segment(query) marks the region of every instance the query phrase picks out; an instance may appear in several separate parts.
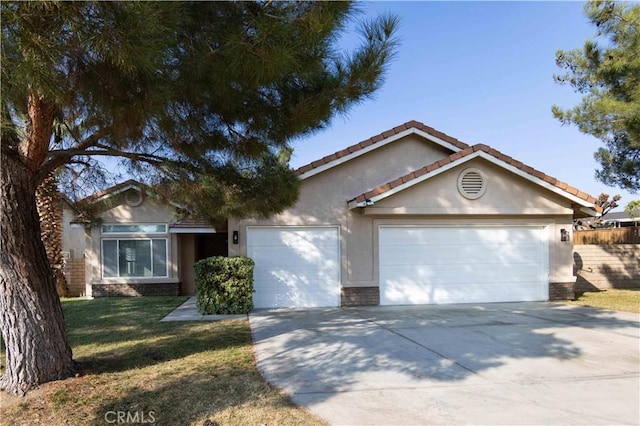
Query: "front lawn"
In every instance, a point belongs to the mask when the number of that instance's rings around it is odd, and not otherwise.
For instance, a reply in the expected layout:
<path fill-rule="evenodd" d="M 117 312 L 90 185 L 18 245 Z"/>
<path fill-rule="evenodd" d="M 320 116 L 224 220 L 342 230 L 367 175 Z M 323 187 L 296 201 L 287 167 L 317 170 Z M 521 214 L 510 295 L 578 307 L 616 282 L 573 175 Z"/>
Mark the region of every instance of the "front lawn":
<path fill-rule="evenodd" d="M 630 289 L 626 290 L 616 289 L 607 290 L 592 292 L 576 293 L 576 300 L 569 302 L 570 304 L 588 306 L 599 308 L 625 312 L 640 313 L 640 289 Z"/>
<path fill-rule="evenodd" d="M 22 398 L 14 397 L 0 391 L 0 423 L 8 425 L 57 424 L 80 425 L 126 423 L 152 423 L 160 425 L 211 424 L 230 425 L 324 424 L 305 410 L 295 406 L 262 379 L 254 363 L 249 325 L 247 320 L 216 322 L 182 322 L 160 323 L 160 319 L 185 300 L 186 298 L 142 297 L 138 298 L 108 298 L 92 300 L 68 299 L 62 302 L 69 337 L 75 360 L 80 361 L 81 373 L 79 377 L 46 384 Z"/>

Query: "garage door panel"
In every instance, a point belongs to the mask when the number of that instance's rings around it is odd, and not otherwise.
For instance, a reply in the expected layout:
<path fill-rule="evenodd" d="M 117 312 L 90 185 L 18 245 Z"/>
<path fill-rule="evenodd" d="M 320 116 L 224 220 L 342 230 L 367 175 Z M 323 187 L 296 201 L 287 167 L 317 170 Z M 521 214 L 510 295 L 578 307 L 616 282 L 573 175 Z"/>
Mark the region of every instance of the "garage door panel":
<path fill-rule="evenodd" d="M 247 231 L 247 254 L 255 261 L 254 278 L 254 307 L 259 308 L 339 306 L 340 297 L 339 284 L 339 247 L 337 227 L 249 227 Z"/>
<path fill-rule="evenodd" d="M 510 265 L 497 268 L 492 265 L 469 265 L 463 266 L 454 270 L 446 266 L 417 265 L 389 266 L 385 268 L 388 274 L 390 280 L 401 278 L 409 279 L 413 277 L 423 281 L 427 281 L 438 284 L 474 282 L 479 283 L 516 283 L 528 281 L 532 281 L 532 276 L 539 282 L 543 277 L 543 272 L 538 264 L 520 264 L 518 265 Z"/>
<path fill-rule="evenodd" d="M 427 245 L 435 244 L 464 245 L 468 245 L 469 240 L 481 240 L 486 244 L 503 244 L 511 242 L 527 242 L 532 238 L 536 238 L 538 234 L 538 229 L 510 228 L 493 228 L 489 229 L 477 228 L 431 228 L 428 233 L 424 233 L 424 228 L 398 227 L 392 228 L 394 233 L 380 234 L 380 240 L 384 245 L 393 246 L 406 246 L 409 241 L 410 244 Z"/>
<path fill-rule="evenodd" d="M 536 282 L 522 283 L 522 285 L 506 289 L 502 287 L 492 289 L 484 285 L 471 284 L 456 286 L 444 286 L 434 285 L 425 287 L 411 282 L 409 283 L 397 283 L 397 285 L 390 285 L 387 291 L 386 298 L 389 304 L 393 304 L 397 305 L 406 304 L 407 299 L 415 301 L 411 304 L 435 304 L 458 303 L 486 303 L 495 302 L 494 294 L 497 290 L 501 292 L 501 302 L 532 301 L 540 300 L 532 295 L 540 285 Z"/>
<path fill-rule="evenodd" d="M 473 264 L 484 264 L 507 265 L 517 263 L 531 263 L 531 258 L 538 258 L 542 256 L 543 250 L 539 246 L 528 245 L 515 249 L 508 246 L 504 247 L 500 253 L 490 250 L 482 251 L 478 252 L 474 247 L 462 246 L 457 250 L 448 246 L 435 251 L 425 252 L 429 247 L 408 245 L 405 250 L 399 249 L 385 251 L 381 257 L 380 263 L 382 266 L 393 265 L 406 265 L 429 264 L 449 265 L 451 266 Z"/>
<path fill-rule="evenodd" d="M 454 303 L 543 300 L 547 299 L 548 271 L 545 258 L 547 254 L 545 235 L 543 227 L 432 228 L 420 227 L 381 227 L 379 233 L 379 269 L 381 304 Z"/>

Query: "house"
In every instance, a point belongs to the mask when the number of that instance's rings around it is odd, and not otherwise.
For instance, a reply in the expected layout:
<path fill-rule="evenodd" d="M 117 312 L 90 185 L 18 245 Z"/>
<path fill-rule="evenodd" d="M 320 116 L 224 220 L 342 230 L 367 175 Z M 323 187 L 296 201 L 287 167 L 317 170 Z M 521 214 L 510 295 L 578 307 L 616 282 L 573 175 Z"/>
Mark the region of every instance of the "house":
<path fill-rule="evenodd" d="M 295 206 L 269 219 L 229 219 L 228 230 L 234 235 L 229 246 L 229 256 L 247 255 L 256 261 L 254 276 L 254 304 L 255 308 L 357 305 L 395 305 L 474 302 L 532 301 L 571 297 L 574 283 L 571 233 L 573 219 L 595 215 L 595 198 L 528 166 L 485 145 L 469 145 L 416 121 L 411 121 L 302 167 L 296 172 L 302 181 L 299 200 Z"/>
<path fill-rule="evenodd" d="M 625 210 L 620 212 L 612 212 L 607 214 L 603 222 L 603 227 L 608 228 L 635 227 L 640 226 L 640 217 L 631 217 Z"/>
<path fill-rule="evenodd" d="M 254 306 L 258 308 L 499 302 L 504 301 L 535 301 L 572 297 L 574 282 L 571 234 L 573 220 L 595 215 L 595 198 L 482 144 L 471 146 L 414 120 L 297 169 L 301 184 L 299 201 L 292 207 L 268 219 L 232 218 L 221 229 L 176 222 L 172 207 L 163 205 L 133 181 L 92 197 L 91 202 L 99 204 L 96 224 L 88 224 L 86 250 L 87 295 L 166 293 L 169 284 L 175 293 L 193 293 L 193 262 L 211 252 L 230 256 L 245 255 L 254 259 Z"/>
<path fill-rule="evenodd" d="M 77 271 L 80 257 L 84 271 L 85 290 L 84 294 L 90 297 L 113 296 L 164 295 L 195 294 L 193 265 L 197 260 L 216 255 L 227 256 L 227 235 L 225 227 L 214 227 L 204 222 L 179 220 L 176 211 L 178 206 L 164 203 L 155 195 L 152 189 L 133 180 L 129 180 L 80 201 L 74 215 L 67 211 L 64 215 L 65 231 L 63 238 L 63 250 L 68 253 L 67 257 Z"/>

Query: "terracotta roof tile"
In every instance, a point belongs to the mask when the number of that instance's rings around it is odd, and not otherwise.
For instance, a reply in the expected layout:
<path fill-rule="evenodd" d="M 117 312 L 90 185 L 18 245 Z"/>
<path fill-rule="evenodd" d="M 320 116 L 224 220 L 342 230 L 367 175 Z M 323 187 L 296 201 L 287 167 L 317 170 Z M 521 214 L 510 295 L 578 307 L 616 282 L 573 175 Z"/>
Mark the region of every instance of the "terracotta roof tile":
<path fill-rule="evenodd" d="M 335 153 L 325 157 L 324 156 L 322 160 L 325 164 L 335 160 L 338 158 L 336 153 Z"/>
<path fill-rule="evenodd" d="M 429 168 L 429 166 L 416 170 L 414 173 L 413 171 L 415 178 L 417 178 L 426 174 L 430 171 Z"/>
<path fill-rule="evenodd" d="M 364 148 L 373 144 L 374 143 L 372 139 L 371 138 L 361 142 L 360 145 L 363 149 Z"/>
<path fill-rule="evenodd" d="M 402 177 L 400 177 L 396 179 L 388 183 L 391 188 L 394 188 L 403 184 L 403 180 Z"/>
<path fill-rule="evenodd" d="M 467 147 L 458 152 L 453 154 L 446 158 L 437 161 L 417 170 L 400 177 L 386 184 L 380 186 L 366 193 L 355 198 L 355 200 L 368 199 L 380 195 L 401 184 L 408 182 L 426 174 L 434 171 L 446 165 L 459 160 L 475 152 L 482 151 L 543 181 L 553 185 L 564 191 L 590 203 L 596 203 L 596 198 L 552 177 L 547 175 L 488 146 L 483 144 L 478 144 L 471 147 Z"/>
<path fill-rule="evenodd" d="M 458 159 L 463 157 L 464 154 L 463 154 L 462 151 L 455 153 L 450 156 L 451 161 L 454 161 Z"/>
<path fill-rule="evenodd" d="M 299 173 L 303 173 L 307 171 L 312 170 L 313 168 L 312 164 L 308 164 L 304 166 L 303 166 L 296 171 Z"/>
<path fill-rule="evenodd" d="M 460 149 L 465 149 L 470 146 L 454 138 L 415 120 L 412 120 L 360 142 L 323 158 L 324 162 L 320 163 L 316 161 L 301 167 L 294 171 L 296 175 L 300 175 L 320 166 L 331 162 L 370 146 L 411 128 L 415 128 L 451 144 Z M 329 160 L 324 159 L 335 156 L 336 157 Z"/>
<path fill-rule="evenodd" d="M 408 174 L 403 176 L 402 178 L 403 182 L 404 183 L 414 179 L 416 177 L 414 172 L 412 172 Z"/>
<path fill-rule="evenodd" d="M 369 139 L 376 143 L 385 139 L 385 137 L 381 134 L 379 134 L 370 138 Z"/>
<path fill-rule="evenodd" d="M 363 148 L 361 146 L 360 144 L 356 144 L 358 145 L 354 145 L 347 148 L 348 152 L 351 153 L 355 152 Z"/>
<path fill-rule="evenodd" d="M 575 188 L 570 186 L 568 186 L 566 190 L 569 193 L 574 195 L 578 195 L 579 191 Z"/>
<path fill-rule="evenodd" d="M 325 162 L 321 160 L 318 160 L 311 163 L 312 167 L 315 168 L 319 167 L 325 164 Z"/>
<path fill-rule="evenodd" d="M 437 161 L 438 167 L 442 167 L 448 164 L 452 161 L 450 158 L 451 157 L 446 157 L 442 159 Z"/>
<path fill-rule="evenodd" d="M 350 153 L 347 148 L 342 150 L 335 153 L 335 155 L 339 158 L 340 158 L 349 154 Z"/>
<path fill-rule="evenodd" d="M 147 191 L 151 189 L 146 185 L 132 179 L 128 180 L 120 183 L 101 191 L 97 192 L 86 197 L 82 199 L 77 202 L 78 205 L 85 204 L 90 204 L 103 197 L 110 194 L 118 191 L 129 186 L 136 186 Z"/>

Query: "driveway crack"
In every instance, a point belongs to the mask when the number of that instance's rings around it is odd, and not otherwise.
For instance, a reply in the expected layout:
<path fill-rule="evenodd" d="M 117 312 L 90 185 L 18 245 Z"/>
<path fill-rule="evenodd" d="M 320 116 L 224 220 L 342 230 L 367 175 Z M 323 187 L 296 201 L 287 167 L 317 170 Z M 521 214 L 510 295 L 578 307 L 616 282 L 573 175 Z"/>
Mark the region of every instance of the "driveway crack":
<path fill-rule="evenodd" d="M 480 373 L 468 367 L 454 359 L 447 356 L 425 345 L 420 342 L 413 339 L 389 327 L 383 325 L 355 311 L 354 314 L 363 319 L 369 322 L 382 329 L 394 334 L 399 337 L 406 340 L 443 359 L 479 377 L 484 378 Z"/>

